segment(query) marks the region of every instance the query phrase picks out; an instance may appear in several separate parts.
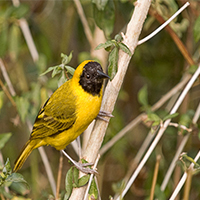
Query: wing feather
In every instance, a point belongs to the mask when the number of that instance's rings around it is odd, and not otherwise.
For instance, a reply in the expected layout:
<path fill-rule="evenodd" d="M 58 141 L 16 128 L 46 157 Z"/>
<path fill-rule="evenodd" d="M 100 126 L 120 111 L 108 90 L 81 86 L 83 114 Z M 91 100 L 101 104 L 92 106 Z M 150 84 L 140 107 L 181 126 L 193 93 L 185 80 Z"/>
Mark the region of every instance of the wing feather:
<path fill-rule="evenodd" d="M 72 91 L 68 87 L 67 88 L 68 84 L 66 81 L 66 83 L 56 90 L 52 95 L 46 102 L 42 108 L 41 108 L 35 121 L 31 135 L 31 139 L 50 137 L 69 129 L 75 122 L 77 117 L 76 114 L 76 97 L 74 96 Z"/>

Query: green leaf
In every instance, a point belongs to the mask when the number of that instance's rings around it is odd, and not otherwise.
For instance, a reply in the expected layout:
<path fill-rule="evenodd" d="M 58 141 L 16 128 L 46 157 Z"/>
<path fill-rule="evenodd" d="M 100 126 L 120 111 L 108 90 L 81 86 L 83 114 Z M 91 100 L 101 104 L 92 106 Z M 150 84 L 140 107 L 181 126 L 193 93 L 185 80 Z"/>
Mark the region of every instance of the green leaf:
<path fill-rule="evenodd" d="M 194 38 L 197 43 L 200 39 L 200 15 L 196 20 L 194 26 Z"/>
<path fill-rule="evenodd" d="M 7 141 L 8 141 L 12 134 L 10 133 L 4 133 L 0 134 L 0 150 L 4 147 Z"/>
<path fill-rule="evenodd" d="M 53 71 L 52 74 L 52 78 L 58 74 L 62 72 L 62 68 L 59 64 L 58 66 L 55 66 Z"/>
<path fill-rule="evenodd" d="M 160 120 L 153 122 L 152 127 L 158 126 L 160 124 L 161 120 Z"/>
<path fill-rule="evenodd" d="M 150 113 L 147 115 L 148 117 L 147 121 L 153 121 L 159 123 L 162 121 L 160 117 L 154 113 Z"/>
<path fill-rule="evenodd" d="M 89 173 L 88 175 L 85 175 L 78 179 L 78 187 L 81 187 L 87 184 L 89 180 L 90 176 Z"/>
<path fill-rule="evenodd" d="M 113 0 L 108 0 L 105 7 L 103 10 L 98 9 L 98 8 L 95 3 L 94 5 L 93 3 L 94 7 L 94 18 L 96 23 L 99 28 L 103 30 L 106 37 L 109 38 L 112 32 L 113 32 L 115 17 L 115 9 L 114 5 Z"/>
<path fill-rule="evenodd" d="M 48 73 L 49 72 L 54 70 L 55 66 L 51 67 L 49 67 L 46 71 L 39 75 L 42 76 Z"/>
<path fill-rule="evenodd" d="M 148 94 L 147 85 L 145 85 L 139 90 L 138 95 L 138 99 L 139 103 L 143 106 L 148 106 Z"/>
<path fill-rule="evenodd" d="M 71 167 L 68 171 L 66 175 L 65 182 L 65 189 L 66 191 L 64 199 L 66 200 L 69 199 L 70 196 L 73 188 L 73 168 L 75 167 Z"/>
<path fill-rule="evenodd" d="M 69 66 L 65 66 L 65 68 L 69 74 L 71 74 L 73 76 L 75 69 L 74 68 Z"/>
<path fill-rule="evenodd" d="M 24 122 L 26 117 L 28 113 L 29 105 L 30 105 L 27 98 L 21 97 L 16 97 L 16 103 L 18 112 L 21 118 L 22 122 Z"/>
<path fill-rule="evenodd" d="M 191 65 L 189 68 L 188 72 L 191 74 L 194 74 L 198 68 L 198 66 L 196 65 Z"/>
<path fill-rule="evenodd" d="M 59 87 L 67 81 L 67 79 L 65 75 L 65 73 L 66 72 L 62 71 L 61 75 L 58 81 L 58 87 Z"/>
<path fill-rule="evenodd" d="M 21 17 L 25 17 L 25 16 L 29 11 L 29 7 L 28 6 L 24 4 L 20 4 L 18 7 L 14 7 L 12 14 L 12 16 L 18 19 L 23 18 Z"/>
<path fill-rule="evenodd" d="M 96 50 L 103 49 L 101 48 L 107 49 L 108 52 L 109 50 L 108 51 L 109 47 L 112 47 L 115 43 L 114 44 L 113 40 L 109 40 L 104 43 L 99 44 L 95 49 Z M 110 49 L 111 49 L 112 48 L 110 48 Z"/>
<path fill-rule="evenodd" d="M 194 111 L 192 110 L 188 110 L 186 113 L 181 115 L 180 117 L 179 124 L 183 125 L 187 127 L 188 126 L 192 123 L 192 119 L 194 115 Z"/>
<path fill-rule="evenodd" d="M 29 192 L 30 194 L 30 189 L 29 185 L 23 182 L 12 182 L 11 186 L 10 184 L 10 188 L 12 191 L 16 191 L 14 192 L 23 196 L 26 196 Z M 15 200 L 32 200 L 30 199 L 25 198 L 22 198 L 18 199 Z"/>
<path fill-rule="evenodd" d="M 97 199 L 98 197 L 98 191 L 96 183 L 94 179 L 93 178 L 89 191 L 89 199 Z"/>
<path fill-rule="evenodd" d="M 73 51 L 71 51 L 68 57 L 66 54 L 61 53 L 62 63 L 62 64 L 66 65 L 67 64 L 71 61 L 72 57 L 72 55 Z"/>
<path fill-rule="evenodd" d="M 21 183 L 25 184 L 29 189 L 29 186 L 27 182 L 21 174 L 17 173 L 13 173 L 6 178 L 6 182 L 14 183 L 13 182 L 17 183 Z"/>
<path fill-rule="evenodd" d="M 12 173 L 12 169 L 11 168 L 9 159 L 7 157 L 7 160 L 2 171 L 5 176 L 6 174 L 6 176 L 11 174 Z"/>
<path fill-rule="evenodd" d="M 81 161 L 83 164 L 88 163 L 88 161 L 82 158 Z"/>
<path fill-rule="evenodd" d="M 199 168 L 200 166 L 197 162 L 195 162 L 193 158 L 189 156 L 185 153 L 184 153 L 180 155 L 182 156 L 181 157 L 186 159 L 188 161 L 194 164 L 195 166 L 195 167 Z"/>
<path fill-rule="evenodd" d="M 125 43 L 120 42 L 118 44 L 121 50 L 128 54 L 131 58 L 132 54 L 128 47 L 124 44 Z"/>
<path fill-rule="evenodd" d="M 121 34 L 117 34 L 116 36 L 115 34 L 114 40 L 118 42 L 121 42 L 122 40 L 123 39 Z"/>
<path fill-rule="evenodd" d="M 165 117 L 164 117 L 163 121 L 177 117 L 179 114 L 177 113 L 173 113 L 175 114 L 170 114 Z"/>
<path fill-rule="evenodd" d="M 108 1 L 109 0 L 92 0 L 92 3 L 96 4 L 97 8 L 100 10 L 104 10 L 106 5 Z"/>
<path fill-rule="evenodd" d="M 68 196 L 68 193 L 65 193 L 64 198 L 64 200 L 68 200 L 70 196 Z"/>
<path fill-rule="evenodd" d="M 111 80 L 113 79 L 117 71 L 118 67 L 118 48 L 116 47 L 115 46 L 109 55 L 109 61 L 108 72 L 109 77 L 110 75 Z"/>
<path fill-rule="evenodd" d="M 62 64 L 51 67 L 50 67 L 44 72 L 40 75 L 40 76 L 44 75 L 49 72 L 52 71 L 53 71 L 52 74 L 52 78 L 58 74 L 60 73 L 64 73 L 64 68 L 65 68 L 71 73 L 69 74 L 73 74 L 74 73 L 74 69 L 72 67 L 68 66 L 65 65 L 67 64 L 71 61 L 72 57 L 72 53 L 71 51 L 69 56 L 68 56 L 62 53 L 61 52 Z M 64 74 L 61 74 L 62 79 L 63 78 L 62 75 Z"/>
<path fill-rule="evenodd" d="M 73 181 L 74 185 L 73 183 L 74 187 L 78 187 L 78 182 L 79 174 L 79 170 L 75 167 L 74 166 L 73 173 Z"/>

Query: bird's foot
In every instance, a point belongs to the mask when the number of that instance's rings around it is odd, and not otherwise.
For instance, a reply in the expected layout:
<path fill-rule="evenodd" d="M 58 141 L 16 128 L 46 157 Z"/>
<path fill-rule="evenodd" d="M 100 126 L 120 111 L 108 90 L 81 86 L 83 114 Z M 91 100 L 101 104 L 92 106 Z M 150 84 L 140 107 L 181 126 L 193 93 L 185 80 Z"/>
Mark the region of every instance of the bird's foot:
<path fill-rule="evenodd" d="M 72 162 L 77 169 L 84 173 L 89 174 L 98 174 L 98 173 L 95 169 L 87 168 L 87 166 L 91 166 L 94 164 L 90 163 L 81 163 L 74 160 L 63 150 L 61 150 L 64 155 Z"/>
<path fill-rule="evenodd" d="M 110 117 L 108 118 L 114 117 L 110 112 L 102 111 L 101 110 L 97 116 L 97 118 L 107 122 L 109 122 L 109 120 L 104 117 Z"/>
<path fill-rule="evenodd" d="M 94 164 L 92 163 L 82 163 L 74 161 L 74 163 L 73 163 L 76 168 L 82 172 L 86 174 L 98 174 L 98 173 L 95 169 L 89 168 L 86 166 L 91 166 Z"/>

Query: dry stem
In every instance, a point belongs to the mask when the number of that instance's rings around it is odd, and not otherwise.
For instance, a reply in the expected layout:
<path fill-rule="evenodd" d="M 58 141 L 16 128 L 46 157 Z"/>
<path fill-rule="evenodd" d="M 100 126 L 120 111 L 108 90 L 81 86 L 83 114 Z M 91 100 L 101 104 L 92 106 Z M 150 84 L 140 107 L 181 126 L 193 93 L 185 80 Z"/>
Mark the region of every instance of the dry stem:
<path fill-rule="evenodd" d="M 59 166 L 57 180 L 56 192 L 56 196 L 55 200 L 59 200 L 59 194 L 61 181 L 62 175 L 63 161 L 63 155 L 64 154 L 60 153 Z"/>
<path fill-rule="evenodd" d="M 159 154 L 156 159 L 156 165 L 155 166 L 153 179 L 152 184 L 150 196 L 150 200 L 153 200 L 154 198 L 155 187 L 156 185 L 157 177 L 159 169 L 160 161 L 161 157 Z"/>

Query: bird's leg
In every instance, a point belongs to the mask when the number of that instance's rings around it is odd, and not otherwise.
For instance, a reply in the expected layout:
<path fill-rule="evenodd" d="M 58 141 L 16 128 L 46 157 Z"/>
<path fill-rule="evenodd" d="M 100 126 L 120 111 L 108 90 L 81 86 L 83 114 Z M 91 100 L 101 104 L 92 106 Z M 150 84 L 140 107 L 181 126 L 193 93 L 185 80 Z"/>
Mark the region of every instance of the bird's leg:
<path fill-rule="evenodd" d="M 110 117 L 108 118 L 114 117 L 110 112 L 102 111 L 101 110 L 97 116 L 97 118 L 103 120 L 107 122 L 109 122 L 109 120 L 103 117 Z"/>
<path fill-rule="evenodd" d="M 74 165 L 77 169 L 86 174 L 98 174 L 98 173 L 95 169 L 87 168 L 85 167 L 93 165 L 92 163 L 81 163 L 74 161 L 63 149 L 62 152 Z"/>

